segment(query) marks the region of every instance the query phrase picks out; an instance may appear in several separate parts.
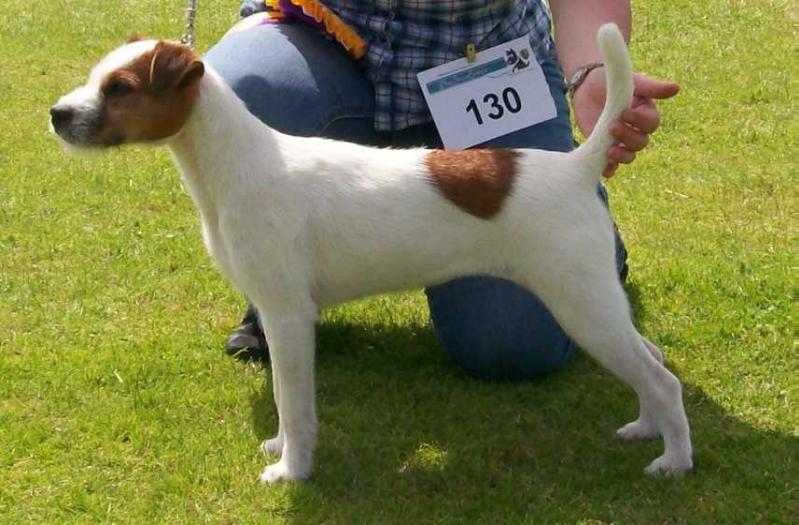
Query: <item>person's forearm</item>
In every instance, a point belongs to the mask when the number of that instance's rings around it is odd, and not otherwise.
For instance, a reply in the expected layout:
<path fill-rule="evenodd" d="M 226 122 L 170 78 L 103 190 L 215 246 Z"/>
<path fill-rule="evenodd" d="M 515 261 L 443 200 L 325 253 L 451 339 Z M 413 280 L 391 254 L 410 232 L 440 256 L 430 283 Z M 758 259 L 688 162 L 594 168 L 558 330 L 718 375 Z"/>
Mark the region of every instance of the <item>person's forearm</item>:
<path fill-rule="evenodd" d="M 604 23 L 613 22 L 619 27 L 628 43 L 631 32 L 631 21 L 630 2 L 626 0 L 551 0 L 550 5 L 552 13 L 557 53 L 566 78 L 570 78 L 576 69 L 591 62 L 602 61 L 596 42 L 597 29 Z"/>

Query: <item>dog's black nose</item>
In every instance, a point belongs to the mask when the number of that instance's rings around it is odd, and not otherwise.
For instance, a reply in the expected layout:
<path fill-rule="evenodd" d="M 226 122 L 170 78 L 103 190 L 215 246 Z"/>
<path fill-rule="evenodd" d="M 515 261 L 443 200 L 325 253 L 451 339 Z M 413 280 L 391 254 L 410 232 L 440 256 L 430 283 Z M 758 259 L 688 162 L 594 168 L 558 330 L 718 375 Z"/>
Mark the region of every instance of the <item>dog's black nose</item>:
<path fill-rule="evenodd" d="M 50 111 L 53 126 L 57 129 L 61 128 L 69 123 L 72 119 L 74 115 L 74 111 L 70 108 L 62 106 L 53 106 Z"/>

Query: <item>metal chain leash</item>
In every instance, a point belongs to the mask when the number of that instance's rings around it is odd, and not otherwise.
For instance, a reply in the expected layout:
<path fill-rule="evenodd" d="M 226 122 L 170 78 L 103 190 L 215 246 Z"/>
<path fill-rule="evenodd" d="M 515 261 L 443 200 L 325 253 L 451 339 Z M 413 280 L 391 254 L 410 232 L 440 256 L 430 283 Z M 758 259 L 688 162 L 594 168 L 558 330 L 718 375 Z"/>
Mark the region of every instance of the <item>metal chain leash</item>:
<path fill-rule="evenodd" d="M 195 29 L 194 25 L 197 9 L 197 0 L 188 0 L 188 6 L 186 12 L 187 21 L 185 33 L 180 37 L 180 42 L 188 46 L 193 49 L 195 46 Z"/>

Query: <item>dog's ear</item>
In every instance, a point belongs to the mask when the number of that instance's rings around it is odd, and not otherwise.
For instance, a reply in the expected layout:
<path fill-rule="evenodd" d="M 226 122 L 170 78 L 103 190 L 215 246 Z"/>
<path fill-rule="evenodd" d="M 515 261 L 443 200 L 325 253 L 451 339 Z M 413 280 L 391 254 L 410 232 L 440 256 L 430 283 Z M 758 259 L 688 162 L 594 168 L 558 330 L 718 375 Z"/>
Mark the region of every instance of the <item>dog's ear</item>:
<path fill-rule="evenodd" d="M 145 36 L 138 33 L 134 33 L 128 37 L 128 41 L 125 43 L 131 44 L 134 42 L 140 42 L 143 40 L 156 40 L 153 38 L 149 38 Z"/>
<path fill-rule="evenodd" d="M 170 42 L 160 41 L 153 50 L 150 68 L 150 84 L 155 91 L 164 91 L 172 89 L 182 90 L 193 85 L 203 77 L 205 69 L 202 60 L 195 52 L 185 45 Z"/>

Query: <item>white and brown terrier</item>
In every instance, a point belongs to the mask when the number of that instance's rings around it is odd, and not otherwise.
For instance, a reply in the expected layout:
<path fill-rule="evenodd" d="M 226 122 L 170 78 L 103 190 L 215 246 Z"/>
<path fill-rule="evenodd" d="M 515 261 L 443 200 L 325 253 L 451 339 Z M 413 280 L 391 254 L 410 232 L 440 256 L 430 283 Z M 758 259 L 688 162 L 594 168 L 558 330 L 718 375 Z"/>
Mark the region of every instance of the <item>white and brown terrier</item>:
<path fill-rule="evenodd" d="M 224 81 L 188 47 L 164 41 L 134 40 L 109 54 L 92 71 L 86 85 L 63 97 L 51 110 L 53 131 L 73 150 L 153 141 L 169 147 L 200 214 L 206 247 L 228 278 L 253 301 L 261 314 L 272 357 L 274 395 L 279 417 L 277 436 L 264 442 L 263 449 L 281 457 L 260 475 L 265 482 L 309 477 L 317 429 L 314 380 L 315 324 L 320 308 L 375 293 L 437 284 L 460 276 L 486 274 L 510 279 L 539 296 L 560 324 L 577 343 L 639 394 L 640 417 L 617 432 L 624 439 L 663 437 L 666 451 L 646 468 L 646 472 L 676 475 L 692 468 L 692 451 L 679 380 L 663 366 L 661 352 L 634 329 L 625 293 L 614 269 L 614 227 L 595 190 L 613 140 L 607 128 L 632 101 L 632 68 L 623 38 L 615 25 L 605 25 L 597 35 L 608 78 L 608 101 L 592 134 L 582 146 L 568 154 L 536 150 L 383 150 L 327 139 L 290 137 L 267 127 L 251 114 Z"/>

